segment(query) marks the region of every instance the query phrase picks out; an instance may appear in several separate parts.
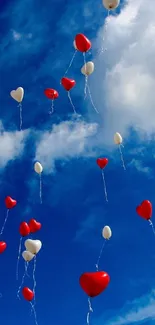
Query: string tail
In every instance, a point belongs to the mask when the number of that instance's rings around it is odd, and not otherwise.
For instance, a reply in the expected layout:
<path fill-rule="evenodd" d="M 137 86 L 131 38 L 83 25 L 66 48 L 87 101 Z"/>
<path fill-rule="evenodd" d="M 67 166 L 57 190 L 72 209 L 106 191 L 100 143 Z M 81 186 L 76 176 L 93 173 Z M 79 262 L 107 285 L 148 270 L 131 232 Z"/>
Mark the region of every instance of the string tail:
<path fill-rule="evenodd" d="M 105 179 L 104 172 L 102 169 L 102 175 L 104 187 L 105 197 L 107 203 L 108 201 L 108 197 L 107 192 Z"/>
<path fill-rule="evenodd" d="M 24 283 L 24 281 L 26 274 L 26 269 L 22 278 L 21 285 L 20 285 L 18 290 L 17 293 L 17 297 L 20 301 L 20 296 L 19 295 L 22 287 Z"/>
<path fill-rule="evenodd" d="M 27 277 L 29 277 L 28 270 L 29 262 L 27 261 L 25 261 L 25 273 Z"/>
<path fill-rule="evenodd" d="M 95 266 L 96 266 L 96 271 L 100 270 L 99 269 L 99 264 L 102 254 L 104 248 L 106 243 L 106 240 L 105 240 L 102 245 L 99 256 L 97 262 Z"/>
<path fill-rule="evenodd" d="M 69 100 L 74 112 L 74 114 L 77 114 L 76 111 L 75 107 L 72 101 L 69 90 L 68 92 L 68 96 Z"/>
<path fill-rule="evenodd" d="M 33 306 L 32 301 L 31 303 L 30 301 L 31 309 L 33 312 L 35 320 L 35 325 L 38 325 L 36 311 L 34 305 Z"/>
<path fill-rule="evenodd" d="M 120 155 L 122 163 L 123 169 L 126 170 L 125 164 L 122 151 L 121 146 L 123 147 L 124 146 L 120 144 L 119 147 Z"/>
<path fill-rule="evenodd" d="M 39 193 L 40 199 L 40 204 L 42 204 L 42 179 L 41 172 L 39 176 L 40 176 L 40 189 Z"/>
<path fill-rule="evenodd" d="M 77 51 L 76 49 L 75 51 L 70 62 L 68 67 L 64 74 L 64 77 L 68 72 L 69 70 L 72 65 L 76 55 Z"/>
<path fill-rule="evenodd" d="M 22 239 L 22 238 L 21 236 L 19 244 L 18 255 L 16 269 L 16 280 L 18 280 L 18 275 L 19 263 L 21 251 Z"/>
<path fill-rule="evenodd" d="M 54 100 L 52 100 L 51 108 L 49 112 L 49 113 L 51 116 L 54 112 Z"/>
<path fill-rule="evenodd" d="M 87 87 L 90 100 L 93 107 L 97 114 L 98 113 L 99 115 L 99 112 L 94 104 L 91 93 L 88 83 L 87 81 Z"/>
<path fill-rule="evenodd" d="M 9 213 L 9 209 L 7 209 L 7 211 L 5 219 L 1 230 L 0 235 L 2 235 L 7 221 L 8 219 Z"/>
<path fill-rule="evenodd" d="M 33 284 L 34 282 L 33 286 L 34 298 L 34 306 L 36 303 L 35 295 L 36 285 L 36 280 L 35 276 L 36 268 L 36 257 L 35 255 L 34 260 L 33 274 Z"/>
<path fill-rule="evenodd" d="M 152 230 L 155 236 L 155 229 L 153 224 L 151 220 L 150 219 L 148 220 L 150 225 L 152 228 Z"/>
<path fill-rule="evenodd" d="M 85 76 L 85 81 L 84 94 L 84 101 L 86 99 L 87 95 L 87 91 L 88 77 L 86 73 L 86 57 L 84 52 L 83 54 L 84 62 Z"/>
<path fill-rule="evenodd" d="M 94 311 L 93 310 L 91 304 L 90 298 L 88 298 L 88 305 L 89 309 L 87 315 L 87 325 L 91 324 L 90 323 L 90 313 Z"/>
<path fill-rule="evenodd" d="M 22 130 L 22 123 L 23 125 L 22 118 L 22 104 L 20 102 L 18 106 L 19 107 L 20 113 L 20 130 Z"/>
<path fill-rule="evenodd" d="M 107 47 L 106 49 L 105 44 L 107 37 L 107 32 L 109 21 L 110 10 L 108 10 L 108 14 L 106 20 L 105 21 L 105 25 L 103 31 L 103 32 L 102 47 L 100 53 L 101 54 L 102 54 L 107 51 Z"/>

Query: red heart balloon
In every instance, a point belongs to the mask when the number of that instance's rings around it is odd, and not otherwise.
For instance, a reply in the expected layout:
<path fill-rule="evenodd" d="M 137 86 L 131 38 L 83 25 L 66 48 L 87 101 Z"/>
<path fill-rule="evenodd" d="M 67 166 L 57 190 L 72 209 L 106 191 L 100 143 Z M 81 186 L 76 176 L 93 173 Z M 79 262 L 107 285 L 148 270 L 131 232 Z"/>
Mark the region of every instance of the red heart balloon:
<path fill-rule="evenodd" d="M 46 89 L 44 91 L 45 96 L 49 99 L 53 100 L 58 98 L 59 97 L 59 93 L 55 90 L 50 88 Z"/>
<path fill-rule="evenodd" d="M 41 229 L 41 225 L 42 227 L 41 223 L 37 222 L 35 219 L 31 219 L 28 224 L 30 229 L 30 232 L 33 233 L 34 233 Z"/>
<path fill-rule="evenodd" d="M 136 208 L 136 212 L 143 218 L 147 220 L 149 220 L 152 216 L 152 205 L 150 201 L 146 200 L 145 200 L 140 204 L 142 205 L 140 205 Z"/>
<path fill-rule="evenodd" d="M 10 209 L 16 206 L 17 202 L 17 201 L 13 199 L 9 196 L 8 195 L 5 199 L 5 204 L 8 210 L 9 209 Z"/>
<path fill-rule="evenodd" d="M 61 79 L 61 83 L 66 90 L 69 91 L 74 87 L 76 83 L 75 80 L 64 77 Z"/>
<path fill-rule="evenodd" d="M 108 159 L 106 158 L 98 158 L 97 161 L 96 160 L 98 166 L 102 169 L 104 169 L 108 163 Z"/>
<path fill-rule="evenodd" d="M 102 271 L 96 271 L 98 272 L 86 273 L 82 274 L 79 280 L 80 284 L 82 288 L 89 297 L 94 297 L 100 294 L 105 290 L 108 285 L 110 281 L 110 277 L 106 272 Z"/>
<path fill-rule="evenodd" d="M 75 40 L 76 48 L 81 52 L 87 52 L 91 47 L 91 43 L 87 37 L 83 34 L 77 34 L 75 38 Z"/>
<path fill-rule="evenodd" d="M 25 300 L 30 301 L 34 298 L 34 292 L 27 287 L 24 287 L 22 291 L 23 297 L 24 295 Z"/>
<path fill-rule="evenodd" d="M 30 234 L 30 230 L 29 225 L 25 222 L 21 222 L 19 229 L 19 232 L 22 237 L 28 236 Z"/>
<path fill-rule="evenodd" d="M 0 244 L 0 254 L 4 252 L 7 246 L 7 244 L 5 242 L 1 241 Z"/>

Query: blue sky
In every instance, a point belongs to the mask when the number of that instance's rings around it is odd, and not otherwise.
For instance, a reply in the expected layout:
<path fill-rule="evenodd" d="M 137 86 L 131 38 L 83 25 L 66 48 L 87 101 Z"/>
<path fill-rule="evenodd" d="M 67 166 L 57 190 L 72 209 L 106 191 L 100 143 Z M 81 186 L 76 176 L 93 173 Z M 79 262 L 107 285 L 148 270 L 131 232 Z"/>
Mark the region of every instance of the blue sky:
<path fill-rule="evenodd" d="M 101 261 L 101 269 L 108 272 L 112 280 L 106 291 L 98 297 L 93 299 L 94 312 L 91 316 L 91 325 L 122 325 L 153 325 L 155 316 L 154 306 L 155 272 L 154 262 L 155 258 L 155 238 L 147 222 L 136 215 L 135 208 L 146 198 L 154 205 L 155 172 L 154 161 L 155 156 L 154 141 L 155 100 L 154 95 L 155 80 L 154 75 L 155 60 L 154 55 L 155 46 L 153 41 L 155 32 L 154 15 L 154 0 L 150 1 L 149 9 L 144 1 L 121 1 L 121 5 L 109 20 L 105 42 L 108 50 L 103 56 L 98 55 L 103 43 L 104 22 L 107 14 L 100 1 L 34 0 L 16 1 L 5 0 L 0 3 L 0 27 L 1 46 L 0 65 L 0 104 L 1 109 L 0 120 L 0 194 L 1 224 L 7 212 L 3 202 L 7 194 L 18 200 L 18 206 L 11 211 L 2 239 L 7 242 L 8 248 L 1 257 L 1 278 L 0 285 L 1 321 L 2 325 L 19 324 L 34 324 L 34 318 L 30 314 L 30 306 L 23 298 L 19 301 L 16 296 L 19 283 L 16 282 L 16 264 L 18 252 L 19 238 L 18 228 L 21 221 L 35 218 L 42 223 L 42 230 L 33 237 L 42 241 L 43 247 L 37 257 L 37 268 L 36 273 L 37 287 L 36 292 L 38 325 L 63 324 L 85 325 L 88 307 L 87 298 L 79 286 L 79 277 L 82 273 L 95 271 L 95 266 L 102 243 L 101 230 L 106 224 L 111 227 L 113 235 L 105 248 Z M 74 52 L 73 43 L 75 35 L 80 32 L 85 33 L 92 42 L 93 48 L 87 55 L 87 60 L 93 60 L 95 64 L 95 71 L 88 81 L 99 116 L 94 111 L 88 98 L 84 102 L 84 78 L 80 71 L 83 64 L 83 57 L 81 53 L 77 54 L 67 77 L 76 79 L 77 85 L 70 93 L 80 117 L 74 118 L 66 93 L 59 83 Z M 26 91 L 23 102 L 23 130 L 19 132 L 19 111 L 16 103 L 10 96 L 10 91 L 20 86 Z M 105 201 L 101 172 L 96 164 L 96 159 L 101 156 L 109 158 L 109 163 L 105 170 L 105 174 L 109 203 Z M 55 102 L 55 112 L 50 118 L 49 113 L 50 104 L 43 92 L 45 88 L 54 88 L 59 91 L 59 97 Z M 43 204 L 39 205 L 39 179 L 32 168 L 37 159 L 43 164 Z M 122 169 L 118 148 L 114 147 L 113 136 L 115 132 L 120 132 L 124 140 L 123 152 L 127 171 Z M 21 258 L 19 268 L 19 276 L 23 276 L 24 264 Z M 26 277 L 25 285 L 32 287 L 34 281 Z"/>

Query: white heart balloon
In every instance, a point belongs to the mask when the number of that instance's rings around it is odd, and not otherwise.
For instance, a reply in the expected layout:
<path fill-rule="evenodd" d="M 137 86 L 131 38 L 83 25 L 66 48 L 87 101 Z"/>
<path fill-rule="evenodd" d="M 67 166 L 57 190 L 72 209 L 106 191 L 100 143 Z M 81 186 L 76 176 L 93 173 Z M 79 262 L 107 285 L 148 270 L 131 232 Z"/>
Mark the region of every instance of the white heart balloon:
<path fill-rule="evenodd" d="M 88 61 L 90 62 L 85 63 L 81 69 L 81 73 L 86 76 L 87 76 L 91 75 L 94 71 L 94 63 L 92 61 Z"/>
<path fill-rule="evenodd" d="M 27 262 L 31 261 L 34 257 L 36 255 L 33 254 L 29 251 L 23 251 L 22 256 L 26 262 Z"/>
<path fill-rule="evenodd" d="M 38 162 L 37 161 L 34 165 L 34 169 L 36 173 L 41 174 L 43 170 L 43 169 L 42 165 Z"/>
<path fill-rule="evenodd" d="M 27 251 L 31 252 L 31 253 L 36 255 L 40 250 L 42 246 L 42 244 L 40 240 L 35 240 L 27 239 L 25 242 L 25 246 Z"/>
<path fill-rule="evenodd" d="M 110 239 L 111 235 L 112 237 L 112 232 L 110 227 L 109 226 L 105 226 L 102 231 L 102 235 L 104 238 L 105 239 Z"/>
<path fill-rule="evenodd" d="M 22 102 L 24 95 L 24 89 L 22 87 L 18 87 L 16 90 L 12 90 L 10 93 L 11 97 L 15 100 L 20 103 L 21 102 Z"/>

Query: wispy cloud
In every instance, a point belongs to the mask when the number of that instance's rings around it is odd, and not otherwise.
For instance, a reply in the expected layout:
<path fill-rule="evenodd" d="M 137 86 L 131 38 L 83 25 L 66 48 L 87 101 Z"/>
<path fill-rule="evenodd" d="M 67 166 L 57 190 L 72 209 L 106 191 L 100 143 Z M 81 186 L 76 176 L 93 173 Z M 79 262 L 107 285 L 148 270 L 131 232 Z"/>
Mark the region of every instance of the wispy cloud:
<path fill-rule="evenodd" d="M 132 302 L 128 302 L 119 313 L 121 316 L 114 317 L 114 318 L 105 323 L 105 325 L 121 325 L 138 324 L 142 324 L 142 322 L 147 321 L 151 321 L 155 320 L 155 307 L 154 309 L 155 303 L 155 293 L 153 290 L 151 293 L 134 300 Z M 118 310 L 117 313 L 118 315 Z"/>
<path fill-rule="evenodd" d="M 0 121 L 0 154 L 1 152 L 0 159 L 0 168 L 4 168 L 8 162 L 8 161 L 13 160 L 18 157 L 22 155 L 24 149 L 25 141 L 28 131 L 24 131 L 6 132 L 3 127 L 2 123 Z"/>
<path fill-rule="evenodd" d="M 55 161 L 59 159 L 63 161 L 67 160 L 71 158 L 84 156 L 90 156 L 94 155 L 93 147 L 91 141 L 97 130 L 97 124 L 93 123 L 87 123 L 79 121 L 65 121 L 53 126 L 52 130 L 46 132 L 42 135 L 37 147 L 36 154 L 36 159 L 40 161 L 43 165 L 47 173 L 52 171 L 55 165 Z"/>

